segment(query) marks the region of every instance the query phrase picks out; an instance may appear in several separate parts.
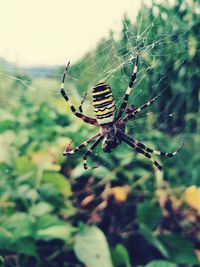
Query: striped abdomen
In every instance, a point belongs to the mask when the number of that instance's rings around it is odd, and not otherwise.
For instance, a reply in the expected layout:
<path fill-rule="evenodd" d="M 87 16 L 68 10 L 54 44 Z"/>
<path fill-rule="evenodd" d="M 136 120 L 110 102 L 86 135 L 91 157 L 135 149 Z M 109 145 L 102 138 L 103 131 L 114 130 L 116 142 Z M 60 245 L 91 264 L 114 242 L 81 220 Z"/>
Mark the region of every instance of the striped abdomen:
<path fill-rule="evenodd" d="M 112 93 L 111 89 L 109 85 L 102 82 L 99 83 L 94 86 L 93 91 L 93 100 L 94 114 L 97 120 L 97 121 L 100 125 L 109 123 L 113 122 L 115 115 L 116 108 Z"/>

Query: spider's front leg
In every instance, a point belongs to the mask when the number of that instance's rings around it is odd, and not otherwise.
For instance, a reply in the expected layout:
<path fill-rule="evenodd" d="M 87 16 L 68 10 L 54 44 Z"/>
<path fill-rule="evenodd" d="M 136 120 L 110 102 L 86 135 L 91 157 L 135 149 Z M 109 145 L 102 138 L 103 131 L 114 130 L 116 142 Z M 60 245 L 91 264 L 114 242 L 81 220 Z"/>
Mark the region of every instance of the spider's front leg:
<path fill-rule="evenodd" d="M 125 113 L 128 115 L 132 115 L 132 118 L 135 118 L 136 117 L 135 112 L 137 109 L 135 105 L 131 104 L 132 105 L 129 105 L 126 109 Z"/>
<path fill-rule="evenodd" d="M 160 94 L 158 95 L 152 99 L 148 101 L 148 102 L 141 106 L 142 107 L 136 108 L 137 107 L 133 106 L 132 111 L 129 107 L 127 108 L 128 110 L 127 114 L 124 119 L 119 119 L 117 124 L 121 126 L 122 125 L 129 120 L 129 119 L 134 118 L 136 117 L 136 113 L 137 114 L 143 110 L 144 109 L 148 107 L 154 103 L 160 96 Z"/>
<path fill-rule="evenodd" d="M 70 63 L 69 61 L 66 67 L 64 72 L 60 91 L 62 95 L 65 100 L 69 105 L 71 109 L 71 110 L 74 114 L 76 116 L 80 118 L 85 122 L 96 126 L 98 125 L 97 120 L 92 118 L 88 117 L 81 113 L 76 111 L 75 107 L 73 106 L 69 100 L 69 99 L 64 89 L 64 85 L 65 79 L 67 75 L 67 71 Z M 79 109 L 80 111 L 80 106 Z"/>
<path fill-rule="evenodd" d="M 116 118 L 118 120 L 123 114 L 126 108 L 128 101 L 129 95 L 131 94 L 134 83 L 135 83 L 138 70 L 139 62 L 139 48 L 137 43 L 137 52 L 136 59 L 132 74 L 130 79 L 128 88 L 127 89 L 122 103 L 118 114 Z"/>
<path fill-rule="evenodd" d="M 134 115 L 135 110 L 137 110 L 136 106 L 132 105 L 129 105 L 126 110 L 125 113 L 126 111 L 126 117 L 124 118 L 128 117 L 132 118 L 136 118 L 136 115 Z M 118 127 L 119 127 L 122 132 L 125 132 L 125 120 L 121 118 L 119 118 L 117 122 Z"/>
<path fill-rule="evenodd" d="M 83 113 L 83 111 L 82 107 L 85 100 L 87 96 L 87 90 L 86 93 L 85 93 L 81 102 L 78 109 L 79 109 L 80 113 Z"/>

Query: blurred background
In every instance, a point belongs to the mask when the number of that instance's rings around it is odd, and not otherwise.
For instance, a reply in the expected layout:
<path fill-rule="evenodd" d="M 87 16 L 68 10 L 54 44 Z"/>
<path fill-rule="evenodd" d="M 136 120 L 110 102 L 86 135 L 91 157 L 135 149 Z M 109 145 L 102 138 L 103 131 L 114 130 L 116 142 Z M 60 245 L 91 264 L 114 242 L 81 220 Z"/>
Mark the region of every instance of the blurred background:
<path fill-rule="evenodd" d="M 32 1 L 19 0 L 14 2 L 10 0 L 1 4 L 0 17 L 1 46 L 0 53 L 0 266 L 31 266 L 103 267 L 120 267 L 143 266 L 154 267 L 199 266 L 200 254 L 200 156 L 199 150 L 200 140 L 199 94 L 200 74 L 200 0 L 172 0 L 136 1 L 79 1 Z M 165 169 L 162 173 L 155 169 L 149 160 L 138 154 L 126 145 L 122 144 L 109 154 L 104 153 L 100 144 L 87 161 L 90 166 L 101 165 L 96 169 L 85 171 L 83 167 L 83 154 L 86 148 L 67 158 L 63 157 L 62 153 L 67 146 L 72 149 L 99 131 L 99 128 L 85 123 L 73 115 L 60 93 L 60 86 L 65 64 L 71 60 L 69 72 L 65 84 L 66 93 L 77 108 L 87 91 L 87 96 L 83 105 L 84 114 L 93 118 L 91 95 L 92 88 L 98 81 L 103 80 L 111 85 L 117 107 L 119 108 L 131 75 L 136 56 L 136 47 L 137 39 L 140 52 L 139 69 L 136 83 L 128 102 L 138 107 L 160 93 L 160 98 L 150 107 L 139 114 L 127 123 L 126 130 L 129 135 L 154 149 L 169 152 L 175 151 L 184 139 L 184 146 L 174 158 L 155 157 Z"/>

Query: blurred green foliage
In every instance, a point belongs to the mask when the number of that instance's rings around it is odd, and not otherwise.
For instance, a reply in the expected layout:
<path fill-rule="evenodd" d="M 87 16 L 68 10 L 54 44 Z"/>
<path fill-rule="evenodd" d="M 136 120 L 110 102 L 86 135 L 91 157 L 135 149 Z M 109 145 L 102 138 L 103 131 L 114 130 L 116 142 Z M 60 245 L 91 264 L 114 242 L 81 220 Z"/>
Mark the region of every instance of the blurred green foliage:
<path fill-rule="evenodd" d="M 191 185 L 200 186 L 200 161 L 199 146 L 200 142 L 199 107 L 200 61 L 200 20 L 198 12 L 198 1 L 179 1 L 171 5 L 167 0 L 163 5 L 154 3 L 151 7 L 143 6 L 134 25 L 125 17 L 119 41 L 115 39 L 112 32 L 108 38 L 101 41 L 95 50 L 89 53 L 70 69 L 69 77 L 78 77 L 78 83 L 70 78 L 67 86 L 73 91 L 70 95 L 76 106 L 80 104 L 82 94 L 92 85 L 106 75 L 118 102 L 127 86 L 132 68 L 130 58 L 135 52 L 136 39 L 138 28 L 142 34 L 139 39 L 141 55 L 141 64 L 137 82 L 130 101 L 137 106 L 141 105 L 154 94 L 161 92 L 161 98 L 150 108 L 151 112 L 138 124 L 137 119 L 129 122 L 127 127 L 129 134 L 144 142 L 150 147 L 170 151 L 177 149 L 182 138 L 186 139 L 184 147 L 174 159 L 162 160 L 165 173 L 160 173 L 152 167 L 151 162 L 122 145 L 110 154 L 105 154 L 98 148 L 98 160 L 94 153 L 90 160 L 91 165 L 97 160 L 102 166 L 92 171 L 83 171 L 81 152 L 67 159 L 62 156 L 62 152 L 72 139 L 74 146 L 85 140 L 98 130 L 94 127 L 86 124 L 74 117 L 59 94 L 50 94 L 59 88 L 59 80 L 37 77 L 33 79 L 24 73 L 17 74 L 14 80 L 2 75 L 0 82 L 0 212 L 0 266 L 53 266 L 128 267 L 132 266 L 163 267 L 172 267 L 182 265 L 193 266 L 197 265 L 200 252 L 200 234 L 198 208 L 192 203 L 199 199 L 199 195 L 191 195 L 191 201 L 184 200 L 184 194 Z M 83 110 L 91 114 L 91 103 L 86 103 Z M 114 74 L 107 76 L 112 69 Z M 63 67 L 57 71 L 61 74 Z M 125 64 L 120 63 L 121 58 Z"/>

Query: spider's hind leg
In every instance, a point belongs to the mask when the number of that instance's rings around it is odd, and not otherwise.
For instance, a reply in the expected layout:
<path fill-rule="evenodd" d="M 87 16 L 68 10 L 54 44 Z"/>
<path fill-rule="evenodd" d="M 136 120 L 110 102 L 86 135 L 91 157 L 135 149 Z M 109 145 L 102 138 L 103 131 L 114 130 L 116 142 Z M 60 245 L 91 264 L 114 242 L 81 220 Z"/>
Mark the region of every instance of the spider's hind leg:
<path fill-rule="evenodd" d="M 121 131 L 125 133 L 125 124 L 120 124 L 122 125 L 118 125 L 118 127 Z"/>
<path fill-rule="evenodd" d="M 91 137 L 87 140 L 82 143 L 74 149 L 72 150 L 68 150 L 69 147 L 71 143 L 70 143 L 63 153 L 64 156 L 68 156 L 74 154 L 80 150 L 81 149 L 85 147 L 90 143 L 96 140 L 101 134 L 102 133 L 97 133 L 97 134 Z"/>
<path fill-rule="evenodd" d="M 183 139 L 181 143 L 181 144 L 177 150 L 173 152 L 165 152 L 158 150 L 152 149 L 146 146 L 142 143 L 135 139 L 131 138 L 138 147 L 149 153 L 151 153 L 161 156 L 168 157 L 172 157 L 174 156 L 180 151 L 182 147 L 184 142 L 183 143 Z"/>
<path fill-rule="evenodd" d="M 124 133 L 123 134 L 120 130 L 118 133 L 119 138 L 126 143 L 131 147 L 137 152 L 144 155 L 147 158 L 152 162 L 159 171 L 162 171 L 163 169 L 161 165 L 154 159 L 152 157 L 147 151 L 138 146 L 134 139 L 133 139 Z"/>

